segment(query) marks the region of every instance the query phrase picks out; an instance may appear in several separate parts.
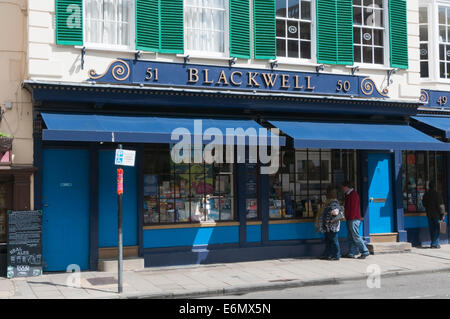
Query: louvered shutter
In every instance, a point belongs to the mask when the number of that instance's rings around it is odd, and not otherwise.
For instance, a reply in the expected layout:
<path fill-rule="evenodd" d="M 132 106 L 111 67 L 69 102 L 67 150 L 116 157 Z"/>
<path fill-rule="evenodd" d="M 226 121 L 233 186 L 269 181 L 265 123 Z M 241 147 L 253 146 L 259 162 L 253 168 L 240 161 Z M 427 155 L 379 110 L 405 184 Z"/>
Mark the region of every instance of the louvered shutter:
<path fill-rule="evenodd" d="M 56 0 L 55 6 L 56 10 L 56 43 L 59 45 L 83 45 L 83 0 Z"/>
<path fill-rule="evenodd" d="M 337 64 L 352 65 L 354 64 L 354 54 L 353 31 L 353 13 L 352 0 L 337 0 Z"/>
<path fill-rule="evenodd" d="M 184 53 L 184 0 L 160 0 L 160 45 L 161 43 L 160 52 L 167 53 Z"/>
<path fill-rule="evenodd" d="M 230 12 L 229 25 L 230 23 L 230 56 L 239 58 L 250 59 L 251 57 L 250 17 L 250 0 L 229 0 L 230 4 L 229 8 Z"/>
<path fill-rule="evenodd" d="M 276 11 L 275 0 L 253 0 L 254 22 L 254 55 L 255 59 L 276 59 Z"/>
<path fill-rule="evenodd" d="M 407 5 L 406 0 L 389 0 L 389 19 L 390 41 L 390 59 L 391 67 L 404 69 L 408 69 L 408 45 L 407 22 Z"/>
<path fill-rule="evenodd" d="M 160 47 L 159 10 L 159 0 L 136 0 L 136 49 L 146 51 L 158 52 Z"/>

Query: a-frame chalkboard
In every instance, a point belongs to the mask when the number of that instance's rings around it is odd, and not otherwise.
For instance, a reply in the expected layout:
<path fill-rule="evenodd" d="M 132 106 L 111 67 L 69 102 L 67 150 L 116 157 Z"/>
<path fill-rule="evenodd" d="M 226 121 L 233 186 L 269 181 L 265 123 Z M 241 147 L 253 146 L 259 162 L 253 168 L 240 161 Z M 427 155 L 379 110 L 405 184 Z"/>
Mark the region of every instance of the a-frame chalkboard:
<path fill-rule="evenodd" d="M 8 234 L 7 253 L 7 278 L 39 276 L 42 274 L 42 211 L 8 211 L 7 230 Z"/>

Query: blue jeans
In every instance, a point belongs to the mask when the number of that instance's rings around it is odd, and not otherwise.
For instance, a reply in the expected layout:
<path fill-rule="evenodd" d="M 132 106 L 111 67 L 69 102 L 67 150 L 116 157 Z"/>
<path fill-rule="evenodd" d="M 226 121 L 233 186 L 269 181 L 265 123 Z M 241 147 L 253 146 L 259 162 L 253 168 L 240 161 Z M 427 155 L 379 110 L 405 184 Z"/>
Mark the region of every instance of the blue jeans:
<path fill-rule="evenodd" d="M 431 246 L 434 247 L 439 247 L 440 227 L 440 219 L 434 218 L 428 218 L 429 227 L 431 242 Z"/>
<path fill-rule="evenodd" d="M 360 220 L 355 219 L 357 220 L 350 220 L 346 222 L 348 231 L 349 249 L 349 255 L 352 256 L 358 255 L 360 252 L 362 255 L 366 255 L 370 253 L 369 252 L 364 242 L 359 234 Z"/>
<path fill-rule="evenodd" d="M 325 235 L 325 249 L 324 256 L 327 257 L 336 258 L 340 258 L 341 256 L 340 251 L 340 247 L 338 239 L 338 233 L 336 232 L 326 232 Z"/>

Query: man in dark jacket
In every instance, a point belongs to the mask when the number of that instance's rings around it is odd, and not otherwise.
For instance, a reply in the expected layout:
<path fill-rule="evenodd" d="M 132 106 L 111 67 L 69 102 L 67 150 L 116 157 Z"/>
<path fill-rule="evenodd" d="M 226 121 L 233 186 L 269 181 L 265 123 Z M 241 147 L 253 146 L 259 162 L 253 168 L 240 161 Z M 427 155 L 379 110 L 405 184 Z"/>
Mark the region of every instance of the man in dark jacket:
<path fill-rule="evenodd" d="M 440 232 L 440 221 L 445 219 L 445 209 L 443 201 L 441 196 L 435 189 L 434 183 L 430 183 L 429 189 L 425 194 L 422 201 L 426 211 L 428 219 L 431 242 L 431 248 L 440 248 L 439 240 Z"/>
<path fill-rule="evenodd" d="M 348 231 L 349 247 L 349 253 L 344 257 L 350 258 L 354 258 L 357 254 L 361 253 L 359 259 L 364 259 L 370 254 L 364 242 L 359 234 L 359 229 L 361 221 L 360 199 L 358 193 L 352 188 L 350 183 L 346 181 L 342 184 L 342 188 L 344 192 L 345 196 L 345 217 Z"/>

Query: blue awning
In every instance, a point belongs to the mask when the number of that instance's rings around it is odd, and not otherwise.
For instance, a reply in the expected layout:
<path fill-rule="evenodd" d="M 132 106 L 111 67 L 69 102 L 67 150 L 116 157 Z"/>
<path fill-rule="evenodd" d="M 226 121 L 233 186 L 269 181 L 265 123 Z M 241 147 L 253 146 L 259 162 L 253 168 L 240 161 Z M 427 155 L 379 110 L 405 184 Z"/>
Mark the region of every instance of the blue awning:
<path fill-rule="evenodd" d="M 295 148 L 317 148 L 340 149 L 381 150 L 419 150 L 450 151 L 450 144 L 444 143 L 425 134 L 407 125 L 385 124 L 377 124 L 318 122 L 268 121 L 274 126 L 293 138 Z"/>
<path fill-rule="evenodd" d="M 96 142 L 137 143 L 177 143 L 183 136 L 176 134 L 172 140 L 172 133 L 178 128 L 181 135 L 189 132 L 192 144 L 196 138 L 203 144 L 207 144 L 214 140 L 218 144 L 232 138 L 235 145 L 265 145 L 266 139 L 262 138 L 260 142 L 258 137 L 271 136 L 271 133 L 254 121 L 239 119 L 207 119 L 150 117 L 97 115 L 40 113 L 48 129 L 43 129 L 42 139 L 46 141 L 73 141 Z M 285 144 L 285 138 L 280 138 L 280 146 Z M 219 139 L 217 134 L 222 134 L 223 138 Z M 204 134 L 211 134 L 209 139 Z M 270 138 L 266 140 L 270 144 Z"/>
<path fill-rule="evenodd" d="M 417 123 L 412 124 L 417 128 L 422 130 L 427 133 L 434 135 L 439 135 L 447 139 L 450 138 L 450 117 L 428 116 L 418 116 L 412 117 Z"/>

